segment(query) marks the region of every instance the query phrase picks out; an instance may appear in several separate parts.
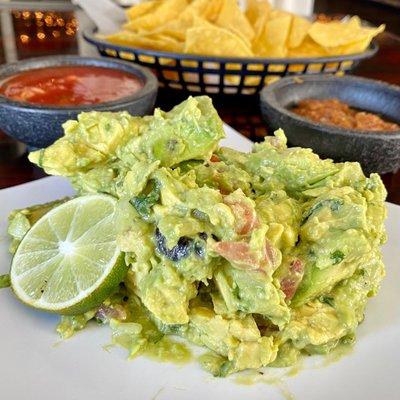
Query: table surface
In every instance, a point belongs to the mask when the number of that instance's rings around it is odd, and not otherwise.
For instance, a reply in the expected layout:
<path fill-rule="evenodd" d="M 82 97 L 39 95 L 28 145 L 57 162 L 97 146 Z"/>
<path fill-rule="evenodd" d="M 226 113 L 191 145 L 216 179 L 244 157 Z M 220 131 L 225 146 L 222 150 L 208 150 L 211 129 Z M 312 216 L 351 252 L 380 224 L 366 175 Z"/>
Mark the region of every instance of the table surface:
<path fill-rule="evenodd" d="M 60 53 L 93 55 L 95 51 L 81 41 L 79 34 L 73 31 L 74 15 L 71 11 L 66 12 L 62 17 L 67 26 L 61 26 L 59 34 L 52 32 L 52 38 L 47 46 L 37 35 L 37 42 L 30 47 L 24 43 L 24 33 L 20 31 L 33 28 L 25 22 L 30 18 L 24 19 L 23 10 L 11 12 L 2 10 L 0 17 L 1 33 L 4 48 L 0 48 L 0 62 L 47 54 L 60 54 Z M 262 121 L 259 109 L 258 98 L 247 98 L 243 101 L 231 96 L 231 98 L 214 99 L 214 103 L 222 119 L 238 131 L 254 140 L 261 140 L 267 133 L 265 126 Z M 380 48 L 376 56 L 363 62 L 353 73 L 359 76 L 382 80 L 390 83 L 400 85 L 400 36 L 386 32 L 378 37 L 378 41 Z M 0 131 L 0 188 L 6 188 L 46 176 L 43 171 L 29 163 L 23 146 L 8 138 Z M 388 201 L 400 204 L 400 170 L 396 173 L 387 174 L 382 177 L 388 191 Z M 165 109 L 169 109 L 185 98 L 180 92 L 173 93 L 161 90 L 156 105 Z M 15 46 L 10 48 L 10 40 L 15 39 Z M 320 6 L 318 11 L 328 12 Z M 394 13 L 400 14 L 400 10 L 393 9 Z M 81 24 L 82 14 L 79 20 Z M 344 7 L 341 12 L 346 11 Z M 3 14 L 8 12 L 8 16 Z"/>

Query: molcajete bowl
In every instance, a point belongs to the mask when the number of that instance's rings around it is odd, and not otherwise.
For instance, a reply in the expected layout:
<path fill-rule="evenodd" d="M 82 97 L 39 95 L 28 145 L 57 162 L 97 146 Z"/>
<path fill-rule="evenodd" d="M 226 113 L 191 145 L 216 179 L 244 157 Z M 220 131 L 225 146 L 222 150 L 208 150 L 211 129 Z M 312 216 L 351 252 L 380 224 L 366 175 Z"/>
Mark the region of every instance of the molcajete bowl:
<path fill-rule="evenodd" d="M 10 136 L 26 144 L 32 148 L 41 148 L 50 145 L 63 134 L 62 124 L 69 119 L 75 119 L 80 112 L 95 111 L 127 111 L 133 115 L 143 116 L 153 111 L 158 89 L 158 81 L 149 69 L 131 63 L 103 58 L 89 58 L 77 56 L 51 56 L 30 59 L 6 65 L 0 67 L 0 81 L 29 70 L 34 74 L 36 69 L 63 66 L 89 66 L 120 70 L 136 76 L 142 82 L 142 87 L 137 91 L 127 96 L 119 98 L 117 100 L 88 105 L 64 106 L 35 104 L 12 99 L 0 94 L 0 129 Z"/>
<path fill-rule="evenodd" d="M 383 174 L 397 170 L 400 166 L 400 131 L 386 132 L 351 130 L 315 122 L 295 114 L 290 109 L 300 101 L 309 98 L 323 99 L 336 98 L 354 108 L 373 113 L 396 123 L 400 125 L 400 87 L 373 80 L 350 76 L 343 77 L 315 75 L 311 76 L 293 77 L 285 78 L 264 88 L 260 95 L 261 109 L 263 117 L 270 131 L 280 128 L 284 129 L 290 145 L 311 148 L 322 157 L 331 158 L 337 161 L 359 161 L 365 173 L 376 172 Z"/>

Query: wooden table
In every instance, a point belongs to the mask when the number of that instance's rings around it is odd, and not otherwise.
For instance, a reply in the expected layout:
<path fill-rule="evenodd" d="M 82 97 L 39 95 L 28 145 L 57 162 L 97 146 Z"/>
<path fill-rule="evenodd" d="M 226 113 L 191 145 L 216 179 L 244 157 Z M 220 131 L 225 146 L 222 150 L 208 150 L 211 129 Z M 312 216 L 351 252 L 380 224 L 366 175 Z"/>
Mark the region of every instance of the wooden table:
<path fill-rule="evenodd" d="M 246 98 L 245 101 L 233 97 L 222 99 L 215 99 L 214 103 L 223 120 L 243 134 L 256 140 L 260 140 L 267 133 L 259 111 L 258 98 Z M 362 63 L 353 74 L 380 80 L 395 84 L 400 85 L 400 36 L 384 32 L 378 39 L 380 50 L 375 57 Z M 4 134 L 0 134 L 0 188 L 5 188 L 40 178 L 46 175 L 42 170 L 30 164 L 25 154 L 16 157 L 14 152 L 21 152 L 21 148 L 11 139 L 5 139 Z M 394 203 L 400 204 L 400 172 L 384 175 L 383 179 L 388 191 L 388 200 Z M 178 92 L 174 93 L 161 91 L 156 105 L 167 110 L 184 99 L 183 95 Z M 6 159 L 4 154 L 9 155 Z"/>

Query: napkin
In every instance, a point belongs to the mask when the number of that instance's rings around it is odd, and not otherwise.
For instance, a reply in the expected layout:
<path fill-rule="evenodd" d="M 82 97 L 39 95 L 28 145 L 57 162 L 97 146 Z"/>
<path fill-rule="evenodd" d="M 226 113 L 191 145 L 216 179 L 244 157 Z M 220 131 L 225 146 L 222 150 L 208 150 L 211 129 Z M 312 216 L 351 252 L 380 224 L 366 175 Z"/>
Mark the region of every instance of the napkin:
<path fill-rule="evenodd" d="M 96 25 L 98 29 L 98 33 L 106 35 L 120 30 L 121 26 L 126 20 L 125 10 L 121 7 L 111 0 L 73 0 L 73 3 L 82 8 L 87 15 Z M 141 1 L 136 1 L 137 3 Z"/>

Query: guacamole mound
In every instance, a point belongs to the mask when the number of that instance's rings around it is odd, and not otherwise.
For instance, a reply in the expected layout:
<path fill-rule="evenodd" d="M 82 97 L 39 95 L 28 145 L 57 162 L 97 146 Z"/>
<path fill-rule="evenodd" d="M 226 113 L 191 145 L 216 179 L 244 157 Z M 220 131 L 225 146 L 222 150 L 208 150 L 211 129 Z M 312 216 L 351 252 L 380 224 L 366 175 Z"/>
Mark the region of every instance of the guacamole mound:
<path fill-rule="evenodd" d="M 168 112 L 156 110 L 153 116 L 134 117 L 126 113 L 92 112 L 79 114 L 78 120 L 64 123 L 65 135 L 48 148 L 31 153 L 29 158 L 48 173 L 68 177 L 79 194 L 98 192 L 111 194 L 119 199 L 118 216 L 120 229 L 118 244 L 130 269 L 119 291 L 94 311 L 83 316 L 64 317 L 58 331 L 66 338 L 93 318 L 110 325 L 114 342 L 128 348 L 130 355 L 144 354 L 166 335 L 177 335 L 211 351 L 202 364 L 216 376 L 224 376 L 240 370 L 270 366 L 280 367 L 294 364 L 301 353 L 314 354 L 328 353 L 340 344 L 353 340 L 357 326 L 363 319 L 367 299 L 377 293 L 384 271 L 380 247 L 385 241 L 385 189 L 377 173 L 366 177 L 358 163 L 338 163 L 321 159 L 309 149 L 288 148 L 282 129 L 253 147 L 253 151 L 247 154 L 217 145 L 224 134 L 222 123 L 208 97 L 192 97 Z M 17 221 L 12 220 L 13 231 L 18 233 Z"/>

